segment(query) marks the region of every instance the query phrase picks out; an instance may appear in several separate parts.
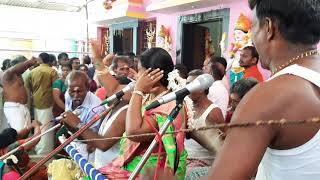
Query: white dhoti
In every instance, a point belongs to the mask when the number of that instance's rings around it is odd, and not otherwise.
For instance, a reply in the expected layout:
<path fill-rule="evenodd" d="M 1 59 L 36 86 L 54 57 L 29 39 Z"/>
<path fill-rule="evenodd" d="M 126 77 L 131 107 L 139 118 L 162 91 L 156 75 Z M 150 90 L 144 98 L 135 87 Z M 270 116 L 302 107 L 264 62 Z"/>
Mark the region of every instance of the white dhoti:
<path fill-rule="evenodd" d="M 27 106 L 19 103 L 13 102 L 5 102 L 4 105 L 4 113 L 5 115 L 9 126 L 17 131 L 19 131 L 30 126 L 31 126 L 31 119 L 30 112 Z"/>
<path fill-rule="evenodd" d="M 52 131 L 46 134 L 47 135 L 42 136 L 40 142 L 36 145 L 35 149 L 37 154 L 40 155 L 46 155 L 51 152 L 54 148 L 54 132 Z M 47 130 L 52 127 L 52 123 L 49 121 L 51 121 L 53 117 L 52 110 L 52 106 L 51 108 L 43 109 L 38 109 L 34 108 L 35 120 L 38 120 L 42 124 L 41 128 L 41 132 L 43 132 Z M 45 127 L 45 128 L 43 127 L 44 125 Z"/>

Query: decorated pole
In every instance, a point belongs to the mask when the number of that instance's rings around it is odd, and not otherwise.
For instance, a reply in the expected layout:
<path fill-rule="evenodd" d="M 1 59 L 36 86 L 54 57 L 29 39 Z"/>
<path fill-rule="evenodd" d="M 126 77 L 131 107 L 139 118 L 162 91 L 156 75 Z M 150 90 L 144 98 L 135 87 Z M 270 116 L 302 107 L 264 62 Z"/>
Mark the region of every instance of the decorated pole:
<path fill-rule="evenodd" d="M 112 104 L 108 109 L 92 118 L 92 120 L 83 127 L 76 132 L 71 136 L 63 143 L 60 145 L 44 158 L 42 159 L 34 166 L 23 175 L 20 179 L 21 180 L 27 179 L 30 176 L 34 173 L 44 164 L 55 155 L 61 151 L 61 150 L 75 139 L 79 137 L 83 132 L 89 128 L 98 121 L 102 118 L 104 117 L 114 108 L 115 104 Z"/>
<path fill-rule="evenodd" d="M 89 163 L 87 161 L 73 146 L 69 144 L 64 148 L 65 150 L 72 158 L 78 165 L 82 170 L 82 171 L 86 173 L 86 175 L 90 177 L 93 180 L 104 180 L 108 179 L 104 176 Z M 60 142 L 62 143 L 66 140 L 65 139 L 64 137 L 59 137 Z"/>

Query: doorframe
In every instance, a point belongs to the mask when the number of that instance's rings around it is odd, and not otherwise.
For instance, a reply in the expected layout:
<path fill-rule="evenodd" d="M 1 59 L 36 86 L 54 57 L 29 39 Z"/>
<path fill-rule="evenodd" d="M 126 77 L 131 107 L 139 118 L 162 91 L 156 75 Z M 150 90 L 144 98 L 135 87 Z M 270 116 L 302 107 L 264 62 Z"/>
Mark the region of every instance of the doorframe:
<path fill-rule="evenodd" d="M 228 44 L 229 25 L 230 19 L 230 8 L 224 8 L 226 9 L 212 10 L 213 11 L 199 13 L 188 15 L 178 17 L 177 35 L 176 50 L 176 63 L 178 64 L 183 63 L 182 59 L 183 49 L 182 50 L 183 42 L 183 25 L 185 24 L 189 24 L 202 23 L 215 20 L 216 19 L 222 19 L 222 30 L 223 34 L 225 32 L 227 36 L 226 40 L 226 44 Z"/>
<path fill-rule="evenodd" d="M 115 34 L 113 34 L 115 30 L 121 30 L 131 28 L 133 29 L 133 53 L 137 54 L 138 34 L 138 27 L 139 25 L 138 20 L 134 20 L 134 21 L 125 22 L 114 24 L 113 24 L 109 27 L 110 29 L 109 37 L 110 43 L 109 52 L 112 53 L 113 53 L 113 41 L 114 43 L 113 36 Z"/>

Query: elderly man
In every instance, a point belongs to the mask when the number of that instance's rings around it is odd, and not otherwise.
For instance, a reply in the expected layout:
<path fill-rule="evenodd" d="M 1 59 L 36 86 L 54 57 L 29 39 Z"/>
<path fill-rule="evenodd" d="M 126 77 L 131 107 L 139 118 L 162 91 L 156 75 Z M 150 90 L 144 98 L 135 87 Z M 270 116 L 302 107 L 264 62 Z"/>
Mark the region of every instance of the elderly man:
<path fill-rule="evenodd" d="M 79 109 L 81 113 L 79 119 L 80 119 L 80 123 L 78 127 L 79 128 L 83 126 L 89 122 L 96 114 L 102 112 L 104 109 L 104 107 L 99 107 L 102 101 L 94 94 L 89 91 L 89 78 L 84 72 L 78 71 L 73 71 L 68 75 L 67 79 L 68 89 L 65 95 L 65 111 L 74 111 L 75 109 Z M 86 144 L 78 143 L 74 143 L 79 149 L 81 154 L 85 157 L 90 157 L 86 159 L 93 160 L 93 154 L 90 155 L 86 149 Z M 100 121 L 90 127 L 93 132 L 98 132 L 100 127 Z M 67 119 L 71 112 L 64 114 Z"/>
<path fill-rule="evenodd" d="M 123 100 L 113 108 L 113 109 L 106 117 L 103 121 L 100 127 L 99 132 L 95 132 L 91 128 L 85 131 L 81 134 L 81 138 L 91 140 L 89 139 L 102 138 L 117 137 L 122 136 L 125 131 L 125 124 L 126 114 L 128 106 L 128 101 Z M 119 155 L 119 140 L 115 140 L 111 141 L 95 141 L 89 142 L 89 145 L 96 148 L 95 153 L 95 161 L 94 163 L 96 168 L 100 168 L 111 162 L 113 160 Z M 76 117 L 73 113 L 67 112 L 66 115 L 67 118 L 62 119 L 67 125 L 73 129 L 77 127 L 81 121 L 80 119 Z M 122 85 L 126 85 L 129 83 L 122 80 L 123 79 L 118 79 L 118 82 Z"/>

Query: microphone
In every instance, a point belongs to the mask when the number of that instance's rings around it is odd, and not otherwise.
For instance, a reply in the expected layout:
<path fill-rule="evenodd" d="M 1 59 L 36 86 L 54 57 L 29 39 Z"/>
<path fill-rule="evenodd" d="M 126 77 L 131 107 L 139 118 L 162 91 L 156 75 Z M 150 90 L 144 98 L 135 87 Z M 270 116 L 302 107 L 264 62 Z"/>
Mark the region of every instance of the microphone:
<path fill-rule="evenodd" d="M 108 104 L 116 99 L 119 99 L 123 97 L 125 93 L 129 92 L 133 90 L 135 86 L 135 82 L 132 82 L 130 83 L 121 90 L 118 92 L 109 97 L 100 104 L 100 106 L 107 104 L 108 106 Z"/>
<path fill-rule="evenodd" d="M 203 90 L 207 89 L 213 84 L 214 80 L 212 76 L 208 74 L 204 74 L 197 77 L 197 78 L 190 83 L 185 86 L 185 87 L 175 91 L 163 96 L 163 97 L 153 102 L 149 105 L 146 107 L 146 111 L 153 109 L 160 106 L 160 105 L 165 104 L 171 101 L 179 99 L 185 99 L 183 98 L 193 92 L 200 91 L 198 90 Z"/>
<path fill-rule="evenodd" d="M 77 116 L 81 115 L 82 112 L 80 108 L 79 110 L 78 108 L 74 110 L 73 113 Z M 53 119 L 53 120 L 57 122 L 58 121 L 62 120 L 64 117 L 61 115 L 59 115 L 59 116 Z"/>

